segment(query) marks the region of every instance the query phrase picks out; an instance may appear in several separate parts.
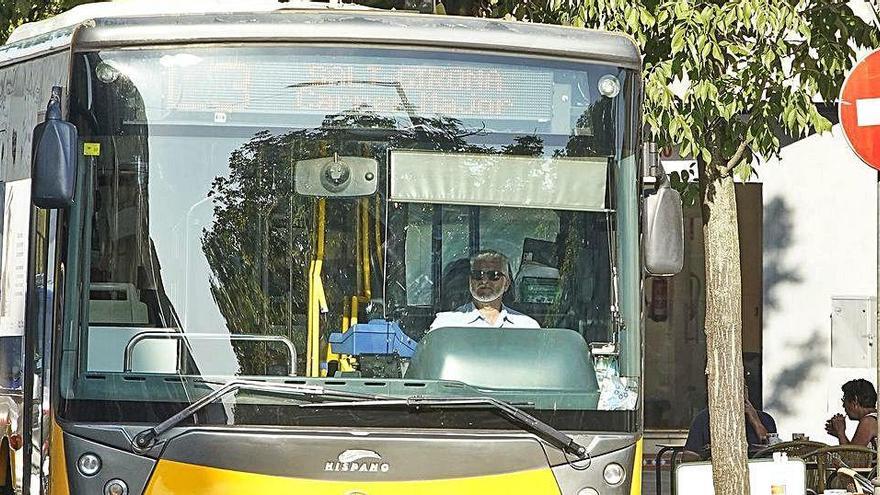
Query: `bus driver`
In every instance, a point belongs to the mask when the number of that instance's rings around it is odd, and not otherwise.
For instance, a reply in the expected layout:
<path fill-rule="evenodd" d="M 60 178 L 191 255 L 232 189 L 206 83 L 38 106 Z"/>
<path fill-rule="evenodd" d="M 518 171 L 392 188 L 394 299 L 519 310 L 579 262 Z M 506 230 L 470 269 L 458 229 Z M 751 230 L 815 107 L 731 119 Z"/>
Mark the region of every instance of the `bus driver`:
<path fill-rule="evenodd" d="M 503 296 L 511 285 L 508 260 L 504 255 L 495 251 L 485 250 L 478 253 L 470 259 L 469 288 L 472 302 L 463 305 L 452 311 L 438 313 L 430 326 L 428 331 L 443 327 L 476 327 L 499 328 L 541 328 L 537 321 L 526 315 L 511 309 L 502 303 Z"/>

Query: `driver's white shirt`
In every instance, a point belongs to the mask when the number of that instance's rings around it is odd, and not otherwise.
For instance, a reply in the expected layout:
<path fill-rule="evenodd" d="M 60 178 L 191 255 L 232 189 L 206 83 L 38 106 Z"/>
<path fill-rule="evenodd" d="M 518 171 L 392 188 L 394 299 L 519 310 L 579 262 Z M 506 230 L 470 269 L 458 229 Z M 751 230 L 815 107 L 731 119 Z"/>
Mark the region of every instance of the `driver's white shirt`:
<path fill-rule="evenodd" d="M 479 311 L 472 302 L 461 306 L 453 311 L 438 313 L 428 330 L 444 327 L 475 327 L 498 328 L 540 328 L 538 322 L 532 318 L 503 305 L 499 314 L 494 324 L 490 324 Z"/>

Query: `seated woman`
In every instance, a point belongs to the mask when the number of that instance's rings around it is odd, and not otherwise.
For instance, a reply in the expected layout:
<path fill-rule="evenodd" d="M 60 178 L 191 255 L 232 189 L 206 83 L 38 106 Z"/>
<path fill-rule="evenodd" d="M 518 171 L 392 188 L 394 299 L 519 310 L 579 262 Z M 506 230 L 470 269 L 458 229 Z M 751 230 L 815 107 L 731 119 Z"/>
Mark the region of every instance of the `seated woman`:
<path fill-rule="evenodd" d="M 851 420 L 859 422 L 851 440 L 846 434 L 846 422 L 843 414 L 836 414 L 827 421 L 825 427 L 827 433 L 837 438 L 841 445 L 856 445 L 867 446 L 877 449 L 877 435 L 878 429 L 876 404 L 877 396 L 874 386 L 865 379 L 856 379 L 845 383 L 842 387 L 843 394 L 842 403 L 846 416 Z"/>

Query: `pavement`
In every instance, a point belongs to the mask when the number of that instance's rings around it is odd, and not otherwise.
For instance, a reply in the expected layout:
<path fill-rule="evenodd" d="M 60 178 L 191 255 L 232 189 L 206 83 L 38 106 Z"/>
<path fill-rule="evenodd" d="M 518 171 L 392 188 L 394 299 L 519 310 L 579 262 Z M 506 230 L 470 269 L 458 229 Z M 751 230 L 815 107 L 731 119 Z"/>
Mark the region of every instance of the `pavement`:
<path fill-rule="evenodd" d="M 656 472 L 652 469 L 643 469 L 642 476 L 642 489 L 641 493 L 644 495 L 656 495 Z M 670 479 L 670 474 L 667 468 L 663 470 L 662 477 L 662 481 L 663 483 L 661 495 L 671 495 L 669 483 Z"/>

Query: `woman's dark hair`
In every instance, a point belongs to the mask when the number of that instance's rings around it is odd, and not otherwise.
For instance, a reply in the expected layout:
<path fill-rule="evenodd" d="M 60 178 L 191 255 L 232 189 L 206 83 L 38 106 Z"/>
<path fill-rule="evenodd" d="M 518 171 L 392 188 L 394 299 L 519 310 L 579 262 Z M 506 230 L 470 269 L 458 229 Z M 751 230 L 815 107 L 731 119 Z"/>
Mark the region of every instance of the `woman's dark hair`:
<path fill-rule="evenodd" d="M 873 385 L 868 381 L 864 379 L 857 379 L 846 382 L 842 387 L 844 401 L 853 400 L 859 405 L 863 407 L 870 408 L 876 408 L 877 394 Z"/>

